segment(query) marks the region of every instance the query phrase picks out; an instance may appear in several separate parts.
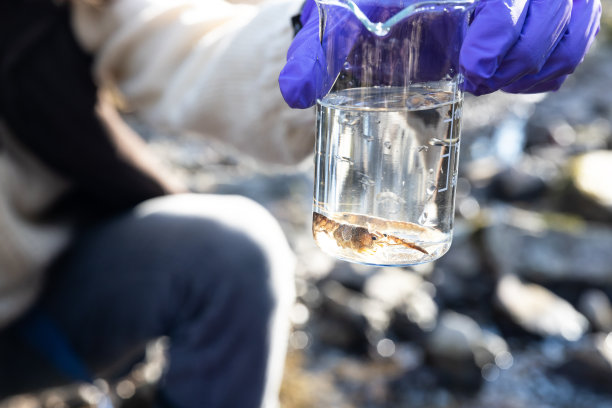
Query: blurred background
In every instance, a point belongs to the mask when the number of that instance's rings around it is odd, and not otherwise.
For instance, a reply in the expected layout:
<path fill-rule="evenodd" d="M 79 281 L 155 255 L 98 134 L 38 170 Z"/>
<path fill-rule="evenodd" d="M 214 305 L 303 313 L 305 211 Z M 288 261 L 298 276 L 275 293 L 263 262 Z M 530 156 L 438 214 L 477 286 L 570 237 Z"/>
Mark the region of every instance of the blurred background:
<path fill-rule="evenodd" d="M 604 0 L 603 29 L 586 60 L 557 93 L 533 95 L 495 94 L 466 100 L 457 194 L 454 242 L 448 254 L 436 262 L 412 268 L 376 268 L 337 261 L 320 252 L 311 238 L 312 162 L 288 171 L 262 169 L 196 136 L 162 134 L 147 128 L 134 117 L 126 117 L 152 147 L 195 191 L 245 195 L 265 205 L 279 220 L 299 260 L 296 280 L 298 299 L 292 311 L 293 325 L 281 398 L 283 408 L 329 407 L 494 408 L 612 408 L 612 12 L 612 0 Z M 118 408 L 143 407 L 163 368 L 164 340 L 150 345 L 146 361 L 126 377 L 112 384 L 101 382 L 96 387 L 77 385 L 0 401 L 0 408 L 57 408 L 103 406 L 100 390 L 108 391 Z"/>

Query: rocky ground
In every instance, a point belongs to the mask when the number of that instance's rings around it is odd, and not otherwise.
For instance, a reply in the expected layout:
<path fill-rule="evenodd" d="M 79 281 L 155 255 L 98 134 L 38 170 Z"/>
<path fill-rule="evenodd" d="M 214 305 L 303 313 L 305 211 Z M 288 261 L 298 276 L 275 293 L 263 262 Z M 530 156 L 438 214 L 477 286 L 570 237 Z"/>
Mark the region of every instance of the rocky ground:
<path fill-rule="evenodd" d="M 480 98 L 469 98 L 466 104 L 457 200 L 457 223 L 453 246 L 446 256 L 434 263 L 412 268 L 375 268 L 332 260 L 314 246 L 310 233 L 312 167 L 290 174 L 268 174 L 241 168 L 230 160 L 213 169 L 205 156 L 190 153 L 207 171 L 192 162 L 196 174 L 218 174 L 192 185 L 204 185 L 206 191 L 244 194 L 266 205 L 280 220 L 300 260 L 297 283 L 299 298 L 293 314 L 294 327 L 283 398 L 285 407 L 394 407 L 597 408 L 612 407 L 612 334 L 612 184 L 606 179 L 612 170 L 612 94 L 600 91 L 612 84 L 610 49 L 599 47 L 560 92 L 546 95 L 522 96 L 496 94 Z M 229 168 L 235 172 L 230 180 L 221 175 Z"/>
<path fill-rule="evenodd" d="M 376 268 L 331 261 L 310 245 L 307 231 L 293 237 L 294 245 L 304 262 L 298 280 L 299 295 L 290 362 L 300 370 L 306 384 L 302 400 L 292 398 L 291 391 L 301 385 L 290 381 L 286 390 L 287 406 L 316 407 L 570 408 L 612 408 L 612 307 L 612 182 L 612 94 L 601 91 L 612 84 L 612 63 L 608 47 L 599 47 L 559 93 L 531 96 L 494 95 L 467 99 L 457 197 L 457 225 L 451 251 L 437 262 L 413 268 Z M 296 178 L 294 189 L 308 189 L 309 183 Z"/>
<path fill-rule="evenodd" d="M 326 256 L 315 246 L 310 235 L 312 188 L 312 166 L 308 163 L 290 173 L 271 172 L 245 164 L 223 150 L 195 137 L 145 133 L 149 144 L 195 191 L 243 194 L 265 205 L 280 221 L 299 259 L 297 282 L 298 300 L 291 315 L 294 323 L 282 395 L 283 407 L 435 408 L 612 408 L 612 181 L 612 64 L 611 49 L 600 44 L 560 91 L 546 95 L 518 96 L 499 93 L 466 101 L 459 178 L 457 182 L 457 216 L 454 242 L 450 252 L 438 261 L 412 268 L 378 268 L 345 263 Z M 22 396 L 0 404 L 0 408 L 73 407 L 100 404 L 100 392 L 92 387 L 75 386 L 34 396 Z M 162 343 L 151 345 L 149 362 L 118 384 L 102 384 L 122 407 L 138 406 L 136 395 L 145 395 L 158 376 Z"/>

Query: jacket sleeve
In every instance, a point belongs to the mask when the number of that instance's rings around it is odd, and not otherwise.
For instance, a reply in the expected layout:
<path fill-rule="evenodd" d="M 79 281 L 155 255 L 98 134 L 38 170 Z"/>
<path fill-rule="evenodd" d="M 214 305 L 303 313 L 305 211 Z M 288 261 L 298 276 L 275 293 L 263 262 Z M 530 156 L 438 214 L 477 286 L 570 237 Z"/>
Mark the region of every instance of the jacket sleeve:
<path fill-rule="evenodd" d="M 313 110 L 303 111 L 291 110 L 284 102 L 278 88 L 278 75 L 284 63 L 286 51 L 292 39 L 291 17 L 300 8 L 301 0 L 229 0 L 116 0 L 103 7 L 94 7 L 78 1 L 73 4 L 73 24 L 78 39 L 84 47 L 95 55 L 95 74 L 98 81 L 119 89 L 129 105 L 151 124 L 177 131 L 192 131 L 218 140 L 261 161 L 283 164 L 296 164 L 313 151 L 314 115 Z"/>

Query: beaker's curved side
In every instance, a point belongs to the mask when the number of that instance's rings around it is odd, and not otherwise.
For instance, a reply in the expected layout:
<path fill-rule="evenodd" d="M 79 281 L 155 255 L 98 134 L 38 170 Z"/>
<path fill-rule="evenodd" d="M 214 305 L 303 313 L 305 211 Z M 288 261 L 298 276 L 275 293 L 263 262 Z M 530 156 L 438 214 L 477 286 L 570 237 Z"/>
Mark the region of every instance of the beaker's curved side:
<path fill-rule="evenodd" d="M 338 6 L 350 10 L 355 16 L 364 26 L 367 30 L 378 36 L 386 36 L 394 25 L 417 13 L 434 11 L 444 9 L 466 10 L 472 8 L 479 0 L 425 0 L 412 3 L 403 8 L 384 22 L 372 22 L 360 7 L 352 0 L 314 0 L 320 5 L 327 5 Z M 391 5 L 396 7 L 400 6 L 402 2 L 393 1 Z M 385 2 L 381 3 L 376 3 L 376 7 L 385 7 Z"/>

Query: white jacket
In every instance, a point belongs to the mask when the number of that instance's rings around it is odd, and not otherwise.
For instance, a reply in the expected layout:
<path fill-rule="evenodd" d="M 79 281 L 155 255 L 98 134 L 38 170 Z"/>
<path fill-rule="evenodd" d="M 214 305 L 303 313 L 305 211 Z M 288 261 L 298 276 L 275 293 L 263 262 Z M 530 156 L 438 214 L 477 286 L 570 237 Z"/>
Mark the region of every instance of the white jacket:
<path fill-rule="evenodd" d="M 242 3 L 219 0 L 114 0 L 106 7 L 97 8 L 75 0 L 73 19 L 76 33 L 83 47 L 96 54 L 95 75 L 102 84 L 117 85 L 129 106 L 139 111 L 150 123 L 174 129 L 193 131 L 219 140 L 264 161 L 294 165 L 313 150 L 314 115 L 290 109 L 281 98 L 278 87 L 278 75 L 284 63 L 286 53 L 293 36 L 290 19 L 301 7 L 302 0 L 246 1 Z"/>

